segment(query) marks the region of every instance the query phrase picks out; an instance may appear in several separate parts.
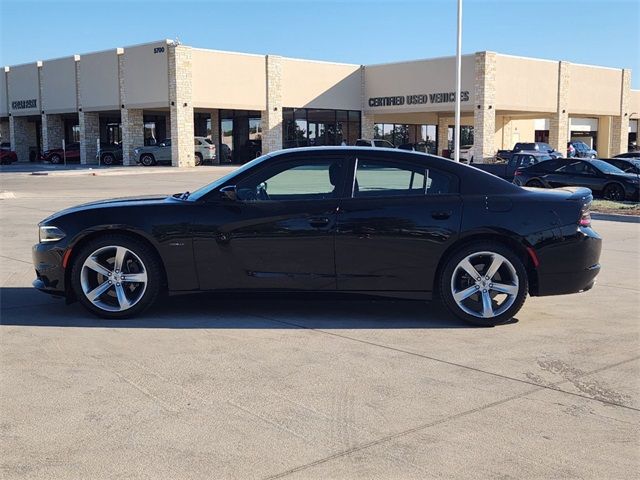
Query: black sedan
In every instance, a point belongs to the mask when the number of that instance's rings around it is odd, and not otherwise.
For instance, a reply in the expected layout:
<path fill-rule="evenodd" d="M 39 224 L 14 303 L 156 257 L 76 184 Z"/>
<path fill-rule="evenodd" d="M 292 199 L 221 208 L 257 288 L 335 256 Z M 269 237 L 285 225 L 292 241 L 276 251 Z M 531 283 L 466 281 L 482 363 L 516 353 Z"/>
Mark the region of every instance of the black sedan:
<path fill-rule="evenodd" d="M 474 324 L 493 325 L 509 321 L 523 305 L 527 294 L 540 296 L 572 293 L 590 289 L 598 272 L 601 240 L 590 226 L 589 208 L 592 197 L 588 189 L 526 190 L 477 169 L 422 153 L 374 148 L 333 147 L 292 149 L 265 155 L 195 192 L 148 198 L 130 198 L 90 203 L 56 213 L 39 224 L 40 241 L 32 250 L 37 277 L 33 286 L 43 291 L 75 300 L 100 317 L 122 318 L 141 313 L 163 292 L 174 294 L 198 291 L 349 292 L 429 300 L 436 294 L 455 315 Z"/>
<path fill-rule="evenodd" d="M 590 188 L 594 194 L 598 194 L 608 200 L 621 201 L 625 200 L 638 201 L 640 194 L 640 184 L 638 175 L 627 173 L 604 161 L 597 159 L 591 160 L 569 159 L 558 159 L 540 163 L 526 168 L 518 169 L 515 174 L 513 181 L 516 185 L 541 188 L 552 188 L 568 186 L 578 186 Z"/>
<path fill-rule="evenodd" d="M 625 157 L 623 158 L 617 157 L 602 160 L 618 168 L 624 172 L 637 175 L 640 174 L 640 158 L 630 158 Z"/>

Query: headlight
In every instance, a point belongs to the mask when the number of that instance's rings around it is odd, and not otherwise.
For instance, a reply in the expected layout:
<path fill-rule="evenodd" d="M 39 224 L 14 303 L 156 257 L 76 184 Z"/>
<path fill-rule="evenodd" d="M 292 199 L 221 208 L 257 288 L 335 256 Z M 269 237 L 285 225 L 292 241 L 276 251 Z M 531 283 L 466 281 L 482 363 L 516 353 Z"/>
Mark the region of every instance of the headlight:
<path fill-rule="evenodd" d="M 64 238 L 66 235 L 63 231 L 58 228 L 54 226 L 39 226 L 39 243 L 47 243 L 56 242 Z"/>
<path fill-rule="evenodd" d="M 135 148 L 134 151 L 135 154 L 139 154 L 140 150 L 139 148 Z"/>

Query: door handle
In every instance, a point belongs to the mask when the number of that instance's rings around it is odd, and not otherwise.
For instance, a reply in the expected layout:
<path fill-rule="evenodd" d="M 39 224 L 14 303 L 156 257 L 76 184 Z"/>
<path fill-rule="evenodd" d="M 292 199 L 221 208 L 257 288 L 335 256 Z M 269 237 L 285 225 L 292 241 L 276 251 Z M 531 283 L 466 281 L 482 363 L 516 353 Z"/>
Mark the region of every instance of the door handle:
<path fill-rule="evenodd" d="M 452 214 L 452 211 L 432 211 L 431 214 L 432 218 L 439 220 L 445 220 L 449 218 Z"/>
<path fill-rule="evenodd" d="M 329 224 L 329 218 L 325 217 L 314 217 L 309 219 L 309 223 L 312 227 L 316 228 L 320 228 L 325 227 Z"/>

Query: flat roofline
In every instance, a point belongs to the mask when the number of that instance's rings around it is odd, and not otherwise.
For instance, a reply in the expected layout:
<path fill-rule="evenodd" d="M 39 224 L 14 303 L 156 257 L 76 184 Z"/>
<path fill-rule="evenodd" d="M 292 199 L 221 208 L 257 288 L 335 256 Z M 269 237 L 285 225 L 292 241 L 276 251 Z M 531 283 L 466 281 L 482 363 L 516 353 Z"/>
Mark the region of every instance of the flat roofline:
<path fill-rule="evenodd" d="M 624 69 L 624 67 L 612 67 L 590 64 L 585 64 L 573 62 L 569 60 L 555 60 L 536 57 L 531 57 L 515 55 L 499 53 L 496 54 L 503 57 L 517 58 L 527 60 L 543 61 L 544 62 L 558 63 L 562 61 L 565 61 L 572 65 L 594 68 L 606 69 L 620 71 Z"/>
<path fill-rule="evenodd" d="M 419 59 L 380 63 L 364 65 L 365 68 L 368 67 L 396 65 L 428 61 L 450 59 L 456 59 L 455 55 L 450 56 L 444 56 L 428 58 L 423 58 Z M 476 56 L 474 52 L 470 54 L 463 54 L 462 57 Z"/>

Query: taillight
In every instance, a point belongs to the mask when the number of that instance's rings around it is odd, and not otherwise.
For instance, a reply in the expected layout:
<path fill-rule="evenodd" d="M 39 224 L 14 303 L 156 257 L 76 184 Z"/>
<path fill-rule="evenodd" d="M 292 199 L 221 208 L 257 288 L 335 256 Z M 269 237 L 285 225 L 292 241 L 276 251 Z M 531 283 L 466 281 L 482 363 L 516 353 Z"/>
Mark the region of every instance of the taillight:
<path fill-rule="evenodd" d="M 522 171 L 518 170 L 516 170 L 514 174 L 514 176 L 520 176 L 522 175 Z"/>
<path fill-rule="evenodd" d="M 579 221 L 578 224 L 583 227 L 590 227 L 591 225 L 590 204 L 585 204 L 587 205 L 584 205 L 581 211 L 581 216 Z"/>

